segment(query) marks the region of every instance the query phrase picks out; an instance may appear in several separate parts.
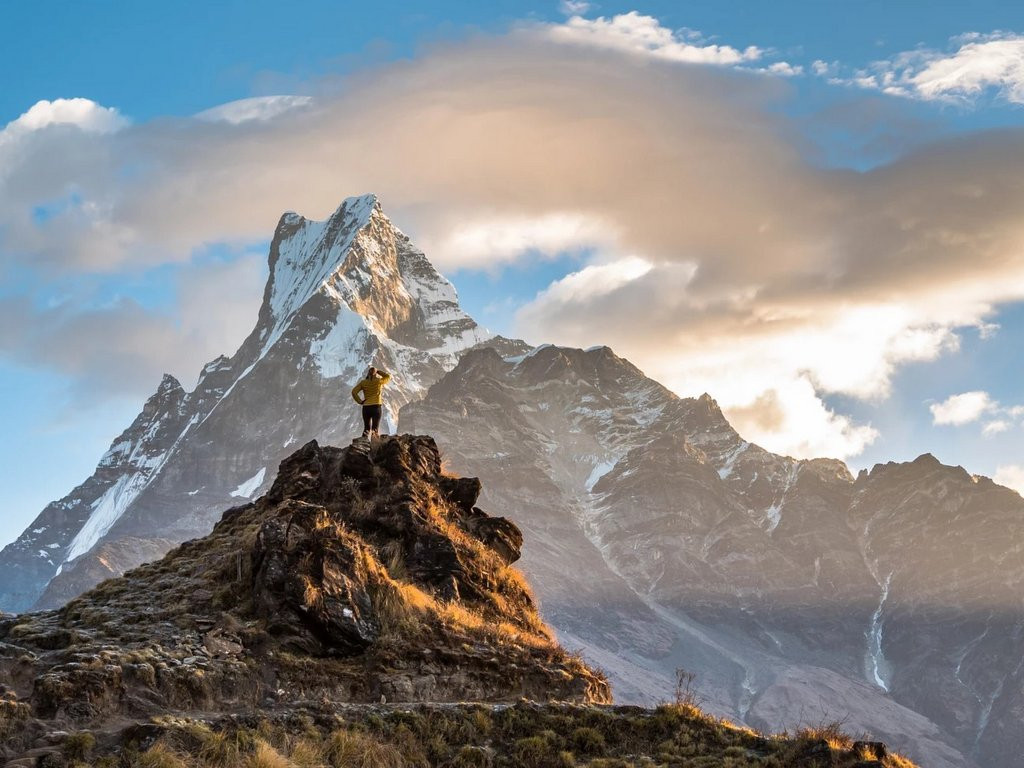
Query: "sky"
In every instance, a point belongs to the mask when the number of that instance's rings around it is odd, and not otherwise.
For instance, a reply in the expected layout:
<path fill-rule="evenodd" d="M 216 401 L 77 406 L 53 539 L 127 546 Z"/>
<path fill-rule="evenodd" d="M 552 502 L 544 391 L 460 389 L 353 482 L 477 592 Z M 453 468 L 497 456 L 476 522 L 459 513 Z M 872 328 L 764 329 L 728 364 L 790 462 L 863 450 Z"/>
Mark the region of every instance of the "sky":
<path fill-rule="evenodd" d="M 190 388 L 203 362 L 234 351 L 254 324 L 265 279 L 268 238 L 286 209 L 322 219 L 347 196 L 371 192 L 457 287 L 465 308 L 493 331 L 539 343 L 606 344 L 684 397 L 710 392 L 743 436 L 781 454 L 843 458 L 855 470 L 926 453 L 1024 492 L 1024 7 L 1002 2 L 573 2 L 270 2 L 80 3 L 4 3 L 6 39 L 0 50 L 0 302 L 0 479 L 6 492 L 0 546 L 14 539 L 44 506 L 81 483 L 168 371 Z"/>

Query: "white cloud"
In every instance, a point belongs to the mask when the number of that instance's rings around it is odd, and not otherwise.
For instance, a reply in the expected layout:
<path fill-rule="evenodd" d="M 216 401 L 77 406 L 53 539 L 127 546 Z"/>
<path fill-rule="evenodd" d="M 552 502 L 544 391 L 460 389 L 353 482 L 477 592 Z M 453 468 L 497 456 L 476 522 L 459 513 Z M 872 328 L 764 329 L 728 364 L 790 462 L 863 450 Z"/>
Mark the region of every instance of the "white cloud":
<path fill-rule="evenodd" d="M 982 434 L 987 437 L 1002 433 L 1008 431 L 1012 425 L 1008 421 L 997 419 L 986 423 L 983 427 Z"/>
<path fill-rule="evenodd" d="M 958 426 L 978 420 L 984 414 L 992 410 L 996 405 L 987 392 L 981 391 L 972 391 L 951 396 L 941 403 L 931 404 L 929 408 L 933 416 L 933 423 L 937 425 L 951 425 Z"/>
<path fill-rule="evenodd" d="M 234 125 L 250 121 L 263 121 L 270 120 L 291 111 L 309 106 L 313 101 L 311 97 L 294 95 L 275 95 L 243 99 L 227 103 L 201 112 L 195 116 L 199 119 L 214 122 L 224 122 Z"/>
<path fill-rule="evenodd" d="M 930 100 L 967 102 L 985 93 L 993 93 L 1013 103 L 1024 103 L 1024 36 L 1004 33 L 982 35 L 974 33 L 953 39 L 958 48 L 950 53 L 925 48 L 904 52 L 888 60 L 879 61 L 846 77 L 836 76 L 833 81 L 881 91 L 892 94 Z M 834 68 L 819 68 L 815 61 L 814 72 L 824 75 L 834 74 Z"/>
<path fill-rule="evenodd" d="M 845 458 L 859 454 L 879 437 L 879 431 L 869 425 L 856 425 L 850 418 L 836 413 L 826 405 L 806 378 L 790 375 L 778 380 L 747 405 L 735 405 L 725 409 L 726 415 L 743 436 L 775 452 L 800 457 L 825 457 Z"/>
<path fill-rule="evenodd" d="M 835 65 L 819 59 L 812 62 L 811 69 L 814 74 L 820 76 L 827 76 L 831 74 L 835 68 Z"/>
<path fill-rule="evenodd" d="M 784 61 L 780 61 L 772 64 L 762 70 L 768 73 L 784 77 L 794 77 L 802 75 L 805 71 L 802 65 L 793 65 Z"/>
<path fill-rule="evenodd" d="M 607 224 L 589 215 L 570 212 L 554 212 L 533 216 L 509 216 L 481 217 L 465 222 L 454 224 L 439 241 L 425 240 L 421 243 L 441 269 L 451 266 L 477 268 L 489 268 L 503 262 L 513 261 L 531 252 L 551 255 L 604 246 L 615 241 L 615 235 Z"/>
<path fill-rule="evenodd" d="M 1011 102 L 1024 103 L 1024 37 L 1012 36 L 1002 39 L 974 40 L 967 42 L 951 56 L 931 58 L 919 71 L 905 74 L 917 93 L 926 98 L 969 97 L 991 88 L 995 89 Z"/>
<path fill-rule="evenodd" d="M 580 15 L 589 11 L 591 7 L 591 3 L 581 0 L 561 0 L 560 4 L 560 8 L 563 13 L 567 15 Z"/>
<path fill-rule="evenodd" d="M 113 108 L 104 107 L 91 100 L 83 98 L 40 100 L 19 117 L 9 123 L 0 134 L 0 141 L 5 136 L 21 134 L 42 129 L 54 125 L 73 125 L 85 131 L 96 133 L 109 133 L 119 130 L 127 125 L 129 121 Z"/>
<path fill-rule="evenodd" d="M 544 318 L 553 310 L 579 302 L 589 302 L 607 295 L 637 280 L 650 272 L 654 265 L 640 257 L 626 257 L 604 264 L 592 264 L 553 283 L 538 295 L 536 299 L 520 311 L 520 320 L 526 328 L 531 328 L 531 320 L 536 318 L 542 326 Z M 536 328 L 533 333 L 542 334 L 542 329 Z"/>
<path fill-rule="evenodd" d="M 995 482 L 1017 491 L 1019 494 L 1024 495 L 1024 465 L 1002 465 L 998 467 L 993 477 Z"/>
<path fill-rule="evenodd" d="M 661 24 L 657 18 L 633 11 L 608 18 L 587 19 L 577 15 L 570 18 L 565 23 L 546 27 L 547 34 L 551 39 L 561 43 L 568 43 L 616 50 L 673 61 L 700 64 L 721 64 L 732 65 L 759 60 L 764 52 L 756 46 L 749 46 L 742 50 L 726 45 L 692 43 Z"/>
<path fill-rule="evenodd" d="M 1013 421 L 1024 415 L 1024 406 L 1003 406 L 986 392 L 978 390 L 954 395 L 941 402 L 929 405 L 934 424 L 960 426 L 975 422 L 987 415 L 989 419 L 983 426 L 981 431 L 983 436 L 990 437 L 1009 431 L 1013 426 Z"/>

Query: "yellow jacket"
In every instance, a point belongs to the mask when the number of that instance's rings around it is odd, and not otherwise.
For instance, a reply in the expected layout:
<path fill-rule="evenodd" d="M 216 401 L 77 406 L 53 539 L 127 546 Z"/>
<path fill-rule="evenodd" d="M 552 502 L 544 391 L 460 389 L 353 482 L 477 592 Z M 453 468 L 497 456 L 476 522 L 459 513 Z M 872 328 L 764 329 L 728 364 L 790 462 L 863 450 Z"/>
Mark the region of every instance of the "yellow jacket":
<path fill-rule="evenodd" d="M 382 405 L 382 399 L 381 395 L 384 385 L 388 383 L 391 377 L 389 373 L 378 371 L 378 378 L 370 379 L 365 379 L 359 382 L 352 390 L 352 397 L 359 405 Z M 359 392 L 364 396 L 361 400 L 359 397 Z"/>

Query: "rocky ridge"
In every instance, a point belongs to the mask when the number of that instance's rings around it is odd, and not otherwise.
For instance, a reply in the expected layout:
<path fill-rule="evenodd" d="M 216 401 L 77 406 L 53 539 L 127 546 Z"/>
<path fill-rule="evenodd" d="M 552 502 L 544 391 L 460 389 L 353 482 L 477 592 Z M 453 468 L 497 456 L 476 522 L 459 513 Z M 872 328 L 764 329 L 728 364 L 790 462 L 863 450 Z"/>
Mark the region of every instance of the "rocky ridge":
<path fill-rule="evenodd" d="M 182 544 L 162 559 L 104 583 L 58 610 L 0 618 L 0 723 L 8 758 L 39 746 L 54 731 L 104 728 L 124 719 L 135 721 L 175 711 L 228 713 L 364 702 L 514 701 L 522 697 L 596 703 L 611 701 L 607 681 L 559 646 L 537 612 L 528 584 L 510 565 L 519 558 L 522 536 L 511 520 L 487 515 L 476 506 L 480 481 L 443 474 L 438 449 L 431 438 L 404 436 L 338 449 L 311 442 L 284 461 L 270 490 L 256 501 L 228 510 L 209 536 Z"/>

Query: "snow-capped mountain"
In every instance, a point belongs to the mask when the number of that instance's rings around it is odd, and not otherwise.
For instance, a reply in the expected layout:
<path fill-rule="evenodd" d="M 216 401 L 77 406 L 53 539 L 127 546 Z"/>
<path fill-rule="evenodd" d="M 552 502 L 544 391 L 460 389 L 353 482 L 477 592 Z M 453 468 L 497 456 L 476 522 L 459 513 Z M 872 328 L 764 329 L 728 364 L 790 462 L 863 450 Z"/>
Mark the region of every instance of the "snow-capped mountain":
<path fill-rule="evenodd" d="M 453 470 L 483 479 L 486 507 L 505 511 L 525 533 L 522 566 L 538 591 L 543 612 L 567 646 L 577 646 L 609 673 L 618 700 L 650 703 L 671 697 L 675 669 L 694 671 L 710 709 L 771 731 L 834 719 L 890 742 L 932 767 L 1013 766 L 1024 751 L 1024 604 L 1024 498 L 926 455 L 911 463 L 881 465 L 854 478 L 842 461 L 798 460 L 770 453 L 737 435 L 711 397 L 680 398 L 604 347 L 576 350 L 489 337 L 459 306 L 454 289 L 369 197 L 349 198 L 324 222 L 286 213 L 278 224 L 269 253 L 270 275 L 256 326 L 234 355 L 207 363 L 191 393 L 167 375 L 131 426 L 113 444 L 90 479 L 45 509 L 19 539 L 0 553 L 0 611 L 60 605 L 99 581 L 161 554 L 179 541 L 207 534 L 222 511 L 264 492 L 281 460 L 310 439 L 344 446 L 362 427 L 348 391 L 371 362 L 393 372 L 384 430 L 433 434 Z"/>
<path fill-rule="evenodd" d="M 422 395 L 469 348 L 487 341 L 489 335 L 460 309 L 454 288 L 383 212 L 373 195 L 346 199 L 328 220 L 312 221 L 290 212 L 277 225 L 269 253 L 270 275 L 255 328 L 232 357 L 220 357 L 204 366 L 194 390 L 186 393 L 174 378 L 166 375 L 138 418 L 113 444 L 98 464 L 95 474 L 64 498 L 49 505 L 20 538 L 0 553 L 0 609 L 10 612 L 60 604 L 96 582 L 156 556 L 173 542 L 206 533 L 223 508 L 256 496 L 271 481 L 278 461 L 312 437 L 327 443 L 347 443 L 362 427 L 348 391 L 371 362 L 393 373 L 383 427 L 393 432 L 400 406 Z"/>

